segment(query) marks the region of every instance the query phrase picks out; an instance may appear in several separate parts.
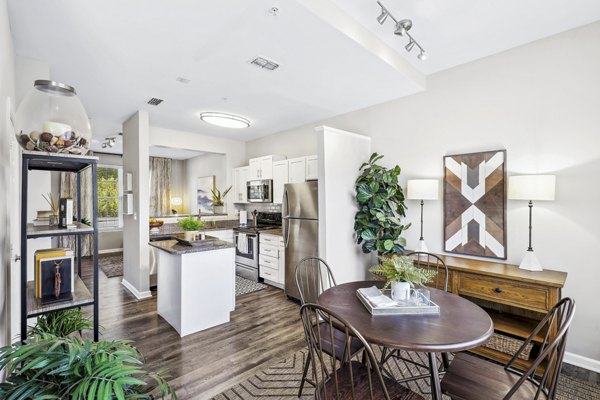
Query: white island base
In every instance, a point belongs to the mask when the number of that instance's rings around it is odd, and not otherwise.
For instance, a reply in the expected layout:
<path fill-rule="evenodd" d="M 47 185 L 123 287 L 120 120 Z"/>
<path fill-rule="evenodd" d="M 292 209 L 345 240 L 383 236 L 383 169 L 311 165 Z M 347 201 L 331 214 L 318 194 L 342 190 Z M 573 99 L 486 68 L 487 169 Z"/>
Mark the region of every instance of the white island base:
<path fill-rule="evenodd" d="M 159 258 L 157 276 L 157 308 L 158 314 L 174 327 L 181 337 L 228 322 L 230 318 L 230 313 L 235 307 L 235 256 L 234 247 L 204 251 L 176 254 L 159 249 L 158 254 Z"/>

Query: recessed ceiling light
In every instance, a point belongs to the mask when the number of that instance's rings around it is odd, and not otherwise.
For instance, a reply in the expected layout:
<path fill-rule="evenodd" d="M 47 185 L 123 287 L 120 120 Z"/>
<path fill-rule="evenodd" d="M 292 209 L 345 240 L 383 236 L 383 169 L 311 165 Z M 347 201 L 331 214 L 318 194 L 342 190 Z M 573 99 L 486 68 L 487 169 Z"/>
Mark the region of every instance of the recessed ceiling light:
<path fill-rule="evenodd" d="M 250 122 L 248 119 L 238 116 L 224 113 L 216 112 L 205 112 L 200 114 L 200 119 L 210 124 L 222 127 L 239 129 L 242 128 L 246 128 L 250 126 Z"/>

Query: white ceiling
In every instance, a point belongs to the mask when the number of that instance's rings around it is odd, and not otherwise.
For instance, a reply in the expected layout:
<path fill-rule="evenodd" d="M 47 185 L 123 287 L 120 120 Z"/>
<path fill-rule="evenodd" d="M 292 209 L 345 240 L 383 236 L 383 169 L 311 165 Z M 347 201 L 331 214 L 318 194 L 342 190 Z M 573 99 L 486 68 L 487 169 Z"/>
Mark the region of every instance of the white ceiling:
<path fill-rule="evenodd" d="M 149 155 L 152 157 L 160 157 L 173 159 L 178 160 L 186 160 L 192 158 L 209 154 L 208 152 L 203 152 L 191 150 L 174 148 L 159 146 L 150 146 L 149 151 Z"/>
<path fill-rule="evenodd" d="M 423 63 L 404 51 L 405 41 L 394 35 L 390 20 L 382 26 L 375 21 L 380 9 L 375 0 L 240 0 L 217 1 L 199 0 L 110 0 L 83 2 L 64 0 L 8 0 L 16 53 L 49 62 L 53 79 L 75 86 L 91 118 L 95 138 L 100 140 L 121 131 L 120 124 L 138 109 L 149 109 L 152 125 L 242 140 L 248 140 L 414 93 L 424 89 L 417 78 L 420 72 L 429 74 L 600 19 L 600 0 L 451 0 L 382 0 L 396 18 L 412 18 L 415 25 L 411 32 L 428 52 L 429 58 Z M 200 121 L 197 114 L 203 111 L 222 111 L 241 115 L 251 120 L 251 128 L 238 130 L 214 127 Z M 260 55 L 274 60 L 282 66 L 272 73 L 247 64 L 249 60 Z M 156 108 L 145 104 L 152 96 L 166 100 Z M 333 25 L 331 13 L 348 19 Z M 176 82 L 177 76 L 191 79 L 189 85 Z M 280 9 L 275 17 L 268 12 L 273 5 Z M 412 72 L 392 61 L 394 57 L 406 65 Z M 326 17 L 317 7 L 329 10 Z"/>

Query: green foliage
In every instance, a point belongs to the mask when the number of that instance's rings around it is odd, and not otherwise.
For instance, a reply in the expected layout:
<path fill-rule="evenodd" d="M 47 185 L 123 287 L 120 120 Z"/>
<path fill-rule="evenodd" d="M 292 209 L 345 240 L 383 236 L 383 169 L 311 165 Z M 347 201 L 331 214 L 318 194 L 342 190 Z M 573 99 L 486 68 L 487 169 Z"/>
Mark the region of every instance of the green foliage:
<path fill-rule="evenodd" d="M 118 170 L 114 168 L 99 167 L 97 171 L 98 208 L 98 218 L 118 218 L 119 204 L 119 189 Z"/>
<path fill-rule="evenodd" d="M 68 336 L 72 333 L 93 328 L 93 324 L 91 320 L 85 317 L 79 308 L 64 310 L 45 314 L 37 318 L 36 325 L 30 329 L 29 334 L 33 336 L 47 334 L 53 335 L 59 337 L 64 337 Z"/>
<path fill-rule="evenodd" d="M 179 226 L 185 231 L 197 231 L 201 229 L 204 225 L 204 222 L 194 217 L 188 217 L 182 219 L 178 221 Z"/>
<path fill-rule="evenodd" d="M 211 189 L 212 194 L 213 198 L 213 206 L 223 206 L 224 204 L 224 200 L 226 196 L 232 188 L 232 186 L 231 186 L 222 192 L 215 188 Z"/>
<path fill-rule="evenodd" d="M 387 281 L 384 288 L 389 287 L 392 282 L 408 282 L 412 284 L 423 285 L 429 282 L 437 275 L 436 271 L 416 267 L 411 257 L 396 255 L 379 257 L 380 264 L 372 267 L 368 270 L 375 275 L 385 277 Z"/>
<path fill-rule="evenodd" d="M 62 338 L 47 334 L 32 336 L 25 344 L 18 343 L 0 349 L 0 368 L 7 373 L 6 381 L 0 384 L 0 398 L 5 399 L 120 399 L 152 399 L 151 394 L 156 388 L 162 399 L 176 399 L 176 394 L 166 381 L 164 372 L 150 373 L 143 369 L 142 355 L 126 341 L 96 342 L 75 337 Z"/>
<path fill-rule="evenodd" d="M 383 156 L 373 152 L 368 162 L 363 164 L 360 168 L 361 173 L 355 182 L 356 192 L 356 199 L 360 210 L 355 215 L 354 229 L 357 237 L 357 243 L 362 245 L 362 252 L 367 253 L 374 251 L 384 254 L 403 253 L 405 249 L 406 241 L 401 235 L 403 231 L 410 227 L 410 223 L 405 225 L 401 224 L 401 218 L 405 216 L 404 192 L 397 181 L 401 171 L 399 166 L 389 169 L 376 164 Z"/>

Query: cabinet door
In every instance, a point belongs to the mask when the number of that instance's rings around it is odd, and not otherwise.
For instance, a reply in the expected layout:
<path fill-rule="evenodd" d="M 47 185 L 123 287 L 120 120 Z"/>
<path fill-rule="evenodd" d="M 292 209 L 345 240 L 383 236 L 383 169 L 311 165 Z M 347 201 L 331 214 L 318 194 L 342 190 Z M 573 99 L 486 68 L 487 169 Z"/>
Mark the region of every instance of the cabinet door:
<path fill-rule="evenodd" d="M 241 167 L 243 168 L 239 168 L 240 172 L 239 177 L 240 175 L 240 181 L 241 201 L 243 203 L 247 203 L 247 183 L 249 179 L 250 167 Z"/>
<path fill-rule="evenodd" d="M 281 204 L 282 202 L 284 190 L 284 186 L 287 182 L 288 184 L 289 176 L 288 160 L 273 162 L 273 203 L 277 204 Z"/>
<path fill-rule="evenodd" d="M 285 249 L 283 243 L 283 239 L 280 239 L 279 252 L 279 270 L 278 279 L 279 277 L 278 283 L 282 284 L 283 286 L 285 283 Z"/>
<path fill-rule="evenodd" d="M 261 179 L 273 179 L 273 157 L 271 156 L 265 156 L 267 157 L 262 157 L 260 160 L 260 173 Z"/>
<path fill-rule="evenodd" d="M 302 157 L 289 160 L 289 183 L 293 183 L 304 182 L 306 181 L 306 157 Z"/>
<path fill-rule="evenodd" d="M 306 180 L 317 180 L 318 178 L 318 158 L 315 154 L 314 156 L 307 156 L 306 159 Z"/>
<path fill-rule="evenodd" d="M 253 180 L 262 179 L 261 176 L 261 160 L 262 159 L 259 158 L 255 159 L 250 159 L 249 162 L 249 173 L 248 180 Z"/>

